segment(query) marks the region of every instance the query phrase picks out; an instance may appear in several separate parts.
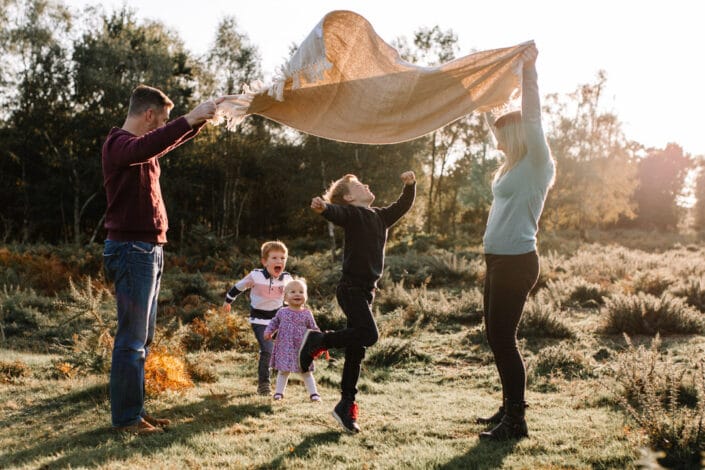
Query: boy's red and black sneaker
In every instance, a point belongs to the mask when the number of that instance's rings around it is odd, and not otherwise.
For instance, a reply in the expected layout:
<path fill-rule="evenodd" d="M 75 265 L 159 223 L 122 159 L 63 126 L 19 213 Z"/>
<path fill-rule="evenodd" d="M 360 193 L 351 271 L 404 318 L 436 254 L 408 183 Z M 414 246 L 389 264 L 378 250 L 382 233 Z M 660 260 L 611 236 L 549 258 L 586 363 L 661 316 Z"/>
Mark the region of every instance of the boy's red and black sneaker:
<path fill-rule="evenodd" d="M 335 407 L 332 413 L 333 416 L 340 425 L 347 431 L 351 433 L 359 433 L 361 430 L 357 422 L 358 414 L 358 407 L 357 403 L 346 400 L 341 400 Z"/>
<path fill-rule="evenodd" d="M 327 350 L 323 345 L 324 334 L 319 331 L 308 329 L 305 334 L 298 352 L 299 364 L 302 372 L 307 372 L 309 369 L 314 359 L 327 351 Z"/>

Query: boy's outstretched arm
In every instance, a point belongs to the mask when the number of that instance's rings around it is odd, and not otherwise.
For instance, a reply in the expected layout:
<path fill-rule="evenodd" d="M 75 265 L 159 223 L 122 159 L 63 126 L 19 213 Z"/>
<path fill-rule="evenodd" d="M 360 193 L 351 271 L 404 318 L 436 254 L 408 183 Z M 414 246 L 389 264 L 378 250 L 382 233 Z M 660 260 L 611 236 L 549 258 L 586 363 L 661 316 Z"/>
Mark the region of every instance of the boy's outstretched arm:
<path fill-rule="evenodd" d="M 311 204 L 311 209 L 315 212 L 323 215 L 326 219 L 335 224 L 340 226 L 344 226 L 347 220 L 347 212 L 344 206 L 328 203 L 322 198 L 318 196 L 313 198 Z"/>
<path fill-rule="evenodd" d="M 320 197 L 314 197 L 311 202 L 311 209 L 315 212 L 319 214 L 323 212 L 325 210 L 326 206 L 326 202 Z"/>
<path fill-rule="evenodd" d="M 406 171 L 400 175 L 400 177 L 404 183 L 404 188 L 402 193 L 398 200 L 385 208 L 379 209 L 379 213 L 384 221 L 386 226 L 390 227 L 396 223 L 413 205 L 415 198 L 415 192 L 416 181 L 414 171 Z"/>

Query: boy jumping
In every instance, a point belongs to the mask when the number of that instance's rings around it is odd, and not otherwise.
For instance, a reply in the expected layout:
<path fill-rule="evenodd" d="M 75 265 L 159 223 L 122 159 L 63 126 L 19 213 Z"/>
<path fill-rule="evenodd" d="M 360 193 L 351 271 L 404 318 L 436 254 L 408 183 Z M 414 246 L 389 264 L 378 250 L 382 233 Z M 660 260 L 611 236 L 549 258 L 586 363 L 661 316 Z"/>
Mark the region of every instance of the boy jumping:
<path fill-rule="evenodd" d="M 375 197 L 368 186 L 359 181 L 355 175 L 349 174 L 332 183 L 323 197 L 312 198 L 311 208 L 331 222 L 343 228 L 345 232 L 342 274 L 336 292 L 336 298 L 347 319 L 347 327 L 341 330 L 323 333 L 315 330 L 308 330 L 299 351 L 300 370 L 307 370 L 315 357 L 328 348 L 345 348 L 345 358 L 341 383 L 341 399 L 332 412 L 333 416 L 346 431 L 353 433 L 361 432 L 357 421 L 358 407 L 355 399 L 361 364 L 367 347 L 377 343 L 379 333 L 371 309 L 377 283 L 383 272 L 384 254 L 388 231 L 412 206 L 415 198 L 415 174 L 411 170 L 400 174 L 405 188 L 396 202 L 384 208 L 370 207 Z"/>

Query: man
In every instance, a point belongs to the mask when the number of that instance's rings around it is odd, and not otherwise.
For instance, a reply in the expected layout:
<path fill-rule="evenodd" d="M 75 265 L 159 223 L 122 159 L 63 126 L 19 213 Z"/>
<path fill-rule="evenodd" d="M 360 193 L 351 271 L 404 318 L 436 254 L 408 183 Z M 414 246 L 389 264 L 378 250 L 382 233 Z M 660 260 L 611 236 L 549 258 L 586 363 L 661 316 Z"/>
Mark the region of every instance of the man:
<path fill-rule="evenodd" d="M 161 433 L 170 420 L 153 418 L 144 410 L 144 367 L 149 345 L 154 337 L 157 304 L 163 265 L 163 245 L 167 240 L 168 221 L 159 183 L 160 171 L 159 158 L 196 135 L 207 121 L 215 116 L 217 102 L 211 101 L 203 102 L 185 115 L 167 123 L 173 103 L 161 90 L 140 84 L 131 95 L 127 117 L 122 127 L 111 129 L 102 148 L 102 163 L 107 202 L 105 225 L 107 232 L 104 251 L 104 265 L 107 279 L 115 283 L 117 307 L 117 330 L 114 341 L 110 379 L 110 393 L 112 424 L 117 430 L 141 434 Z"/>

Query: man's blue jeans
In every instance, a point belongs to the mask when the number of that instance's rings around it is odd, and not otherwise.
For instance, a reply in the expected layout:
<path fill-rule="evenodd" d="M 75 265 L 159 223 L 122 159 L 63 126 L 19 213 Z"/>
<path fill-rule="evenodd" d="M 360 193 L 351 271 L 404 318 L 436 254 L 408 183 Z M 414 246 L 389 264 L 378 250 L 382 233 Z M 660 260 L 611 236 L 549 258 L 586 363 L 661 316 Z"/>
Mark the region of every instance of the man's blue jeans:
<path fill-rule="evenodd" d="M 107 280 L 114 282 L 117 307 L 117 329 L 114 340 L 110 378 L 110 394 L 112 421 L 113 426 L 127 426 L 136 424 L 145 413 L 144 406 L 144 368 L 149 346 L 153 340 L 156 323 L 157 304 L 163 265 L 163 248 L 159 245 L 141 241 L 121 242 L 106 240 L 104 250 L 104 267 Z"/>

